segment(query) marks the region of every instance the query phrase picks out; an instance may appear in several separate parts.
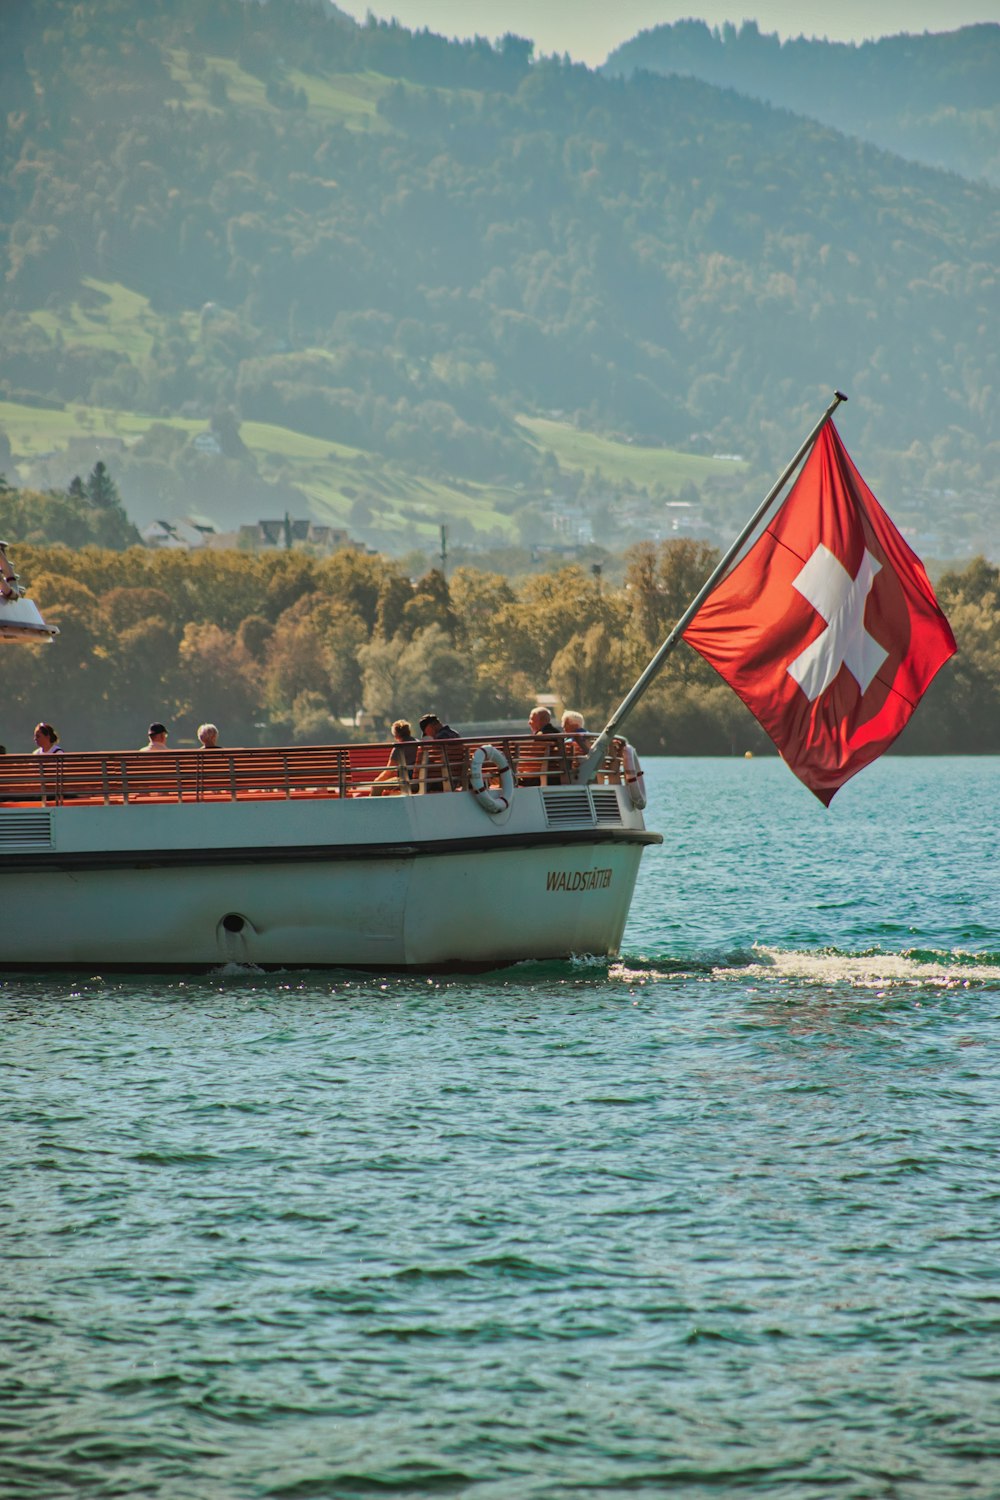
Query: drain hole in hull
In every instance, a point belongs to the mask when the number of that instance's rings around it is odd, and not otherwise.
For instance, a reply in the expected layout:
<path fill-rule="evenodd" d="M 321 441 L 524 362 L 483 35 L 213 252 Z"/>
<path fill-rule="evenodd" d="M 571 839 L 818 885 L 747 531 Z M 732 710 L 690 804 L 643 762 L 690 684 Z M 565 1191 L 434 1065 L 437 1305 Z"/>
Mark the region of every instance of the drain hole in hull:
<path fill-rule="evenodd" d="M 241 933 L 247 925 L 246 919 L 238 913 L 229 913 L 223 917 L 221 925 L 226 932 L 233 933 Z"/>

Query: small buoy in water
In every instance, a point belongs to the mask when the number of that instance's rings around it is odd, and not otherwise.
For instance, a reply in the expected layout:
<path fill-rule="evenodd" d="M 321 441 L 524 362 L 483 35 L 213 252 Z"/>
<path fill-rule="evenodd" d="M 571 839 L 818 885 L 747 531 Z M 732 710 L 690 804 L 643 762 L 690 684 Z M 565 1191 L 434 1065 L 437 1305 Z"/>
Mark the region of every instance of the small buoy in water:
<path fill-rule="evenodd" d="M 744 759 L 748 760 L 753 758 L 753 752 L 749 750 L 744 752 Z"/>

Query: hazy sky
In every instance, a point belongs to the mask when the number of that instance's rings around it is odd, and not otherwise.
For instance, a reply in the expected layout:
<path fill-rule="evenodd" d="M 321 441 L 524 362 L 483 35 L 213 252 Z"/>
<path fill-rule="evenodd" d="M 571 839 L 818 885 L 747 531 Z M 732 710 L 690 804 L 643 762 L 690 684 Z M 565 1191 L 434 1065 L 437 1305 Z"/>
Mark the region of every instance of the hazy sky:
<path fill-rule="evenodd" d="M 777 33 L 782 37 L 803 35 L 848 41 L 904 32 L 947 31 L 976 22 L 1000 20 L 1000 0 L 842 0 L 838 6 L 813 0 L 736 0 L 732 3 L 699 4 L 699 0 L 550 0 L 335 0 L 341 9 L 361 20 L 369 10 L 382 20 L 394 17 L 410 29 L 425 27 L 448 36 L 468 37 L 477 34 L 493 39 L 509 31 L 535 40 L 537 53 L 568 52 L 574 60 L 597 66 L 618 45 L 642 30 L 694 15 L 714 26 L 730 20 L 738 24 L 745 18 L 756 20 L 762 32 Z"/>

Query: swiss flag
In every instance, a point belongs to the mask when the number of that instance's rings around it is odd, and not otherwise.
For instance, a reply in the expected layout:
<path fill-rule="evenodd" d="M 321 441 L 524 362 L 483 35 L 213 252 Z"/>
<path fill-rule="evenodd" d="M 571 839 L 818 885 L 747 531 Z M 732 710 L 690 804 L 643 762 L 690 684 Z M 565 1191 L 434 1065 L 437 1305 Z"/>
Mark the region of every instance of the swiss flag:
<path fill-rule="evenodd" d="M 951 629 L 938 605 L 924 568 L 868 489 L 830 420 L 822 429 L 786 501 L 757 542 L 707 598 L 683 636 L 719 673 L 764 727 L 789 766 L 826 806 L 846 780 L 882 754 L 901 732 L 937 671 L 957 649 Z"/>

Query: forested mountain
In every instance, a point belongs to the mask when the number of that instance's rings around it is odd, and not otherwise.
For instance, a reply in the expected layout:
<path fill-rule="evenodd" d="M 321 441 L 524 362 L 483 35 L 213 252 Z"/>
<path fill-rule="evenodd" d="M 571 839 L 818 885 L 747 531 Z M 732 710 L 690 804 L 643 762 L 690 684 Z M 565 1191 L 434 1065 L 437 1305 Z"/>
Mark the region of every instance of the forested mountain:
<path fill-rule="evenodd" d="M 622 583 L 609 587 L 577 564 L 517 582 L 476 568 L 459 568 L 447 579 L 436 569 L 413 581 L 396 560 L 345 549 L 322 561 L 291 551 L 252 558 L 230 550 L 182 554 L 139 548 L 23 546 L 16 559 L 59 637 L 52 648 L 16 647 L 5 651 L 0 737 L 9 750 L 29 751 L 34 723 L 55 722 L 66 750 L 138 747 L 151 719 L 168 724 L 174 749 L 195 743 L 197 724 L 209 718 L 222 728 L 225 744 L 341 741 L 353 733 L 349 720 L 362 706 L 381 734 L 401 712 L 414 718 L 431 704 L 456 726 L 500 720 L 522 725 L 540 685 L 547 684 L 562 703 L 583 712 L 591 727 L 605 722 L 718 558 L 704 542 L 677 540 L 628 549 Z M 905 753 L 999 753 L 1000 749 L 1000 571 L 980 558 L 939 580 L 939 596 L 955 630 L 960 652 L 937 677 L 897 747 Z M 650 753 L 737 754 L 771 748 L 742 703 L 693 649 L 681 642 L 630 719 L 630 734 Z M 0 493 L 0 527 L 34 497 Z"/>
<path fill-rule="evenodd" d="M 997 190 L 903 161 L 815 123 L 692 78 L 610 78 L 553 59 L 537 62 L 521 39 L 457 44 L 372 21 L 363 27 L 292 0 L 7 0 L 0 8 L 0 392 L 17 410 L 65 407 L 87 423 L 99 407 L 158 419 L 156 428 L 108 460 L 129 509 L 131 484 L 171 498 L 198 479 L 183 421 L 211 425 L 218 452 L 197 501 L 207 510 L 213 485 L 235 507 L 241 494 L 286 494 L 289 468 L 274 430 L 299 432 L 352 470 L 330 502 L 342 517 L 396 505 L 371 477 L 376 458 L 450 486 L 454 501 L 477 485 L 504 486 L 510 515 L 580 488 L 519 418 L 544 416 L 700 454 L 742 454 L 755 497 L 839 384 L 851 397 L 845 433 L 858 463 L 897 516 L 948 505 L 950 555 L 975 546 L 998 489 Z M 592 482 L 593 503 L 615 508 L 615 487 Z M 21 459 L 16 421 L 8 432 L 8 469 Z M 240 429 L 259 424 L 253 461 Z"/>
<path fill-rule="evenodd" d="M 942 34 L 896 35 L 856 44 L 801 37 L 781 41 L 776 34 L 762 34 L 754 20 L 710 29 L 703 21 L 685 20 L 644 31 L 612 52 L 602 70 L 609 76 L 628 76 L 639 70 L 696 77 L 808 116 L 909 158 L 1000 186 L 1000 24 L 980 24 Z"/>

